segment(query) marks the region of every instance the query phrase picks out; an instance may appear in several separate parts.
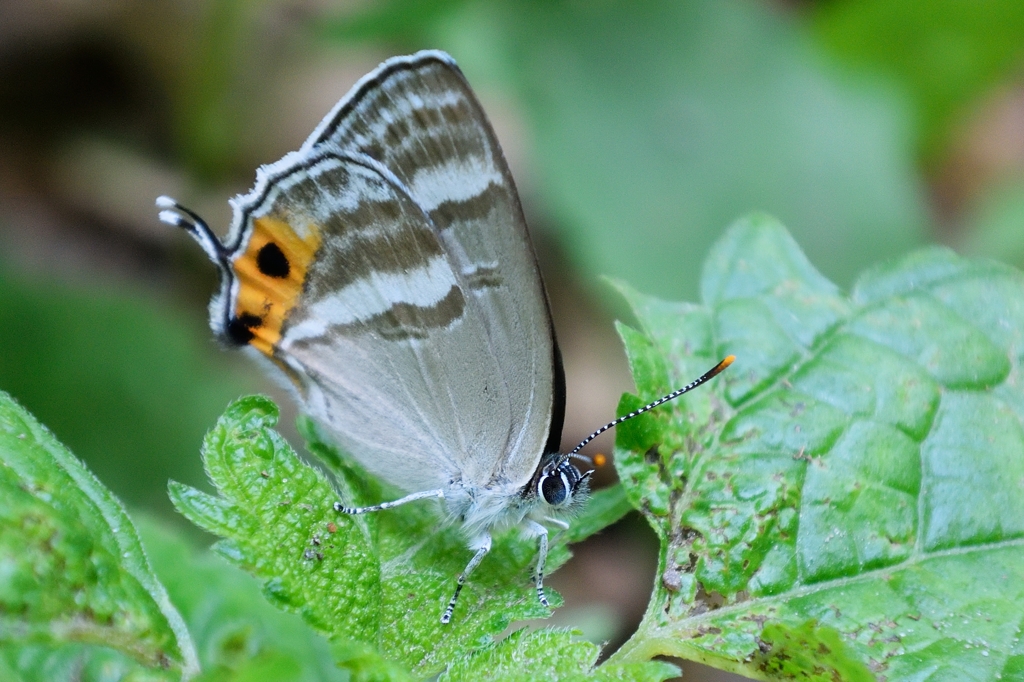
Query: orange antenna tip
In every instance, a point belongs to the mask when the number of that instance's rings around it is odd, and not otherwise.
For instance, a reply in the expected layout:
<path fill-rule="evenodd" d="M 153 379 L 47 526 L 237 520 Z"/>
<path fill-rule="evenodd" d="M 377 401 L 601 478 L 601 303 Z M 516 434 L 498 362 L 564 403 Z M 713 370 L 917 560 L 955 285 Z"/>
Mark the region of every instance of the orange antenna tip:
<path fill-rule="evenodd" d="M 596 467 L 600 467 L 605 465 L 607 461 L 606 455 L 598 453 L 592 457 L 594 463 Z"/>
<path fill-rule="evenodd" d="M 724 358 L 720 364 L 721 368 L 724 369 L 731 365 L 735 359 L 735 355 L 729 355 L 725 358 Z"/>

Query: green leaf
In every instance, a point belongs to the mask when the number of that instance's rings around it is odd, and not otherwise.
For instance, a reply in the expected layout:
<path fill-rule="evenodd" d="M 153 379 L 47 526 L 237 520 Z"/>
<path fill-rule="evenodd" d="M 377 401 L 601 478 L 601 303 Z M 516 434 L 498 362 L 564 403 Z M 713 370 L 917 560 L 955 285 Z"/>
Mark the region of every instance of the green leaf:
<path fill-rule="evenodd" d="M 170 485 L 174 504 L 196 524 L 223 538 L 214 549 L 261 580 L 265 596 L 277 607 L 300 614 L 310 626 L 333 641 L 338 662 L 362 679 L 395 679 L 436 674 L 452 662 L 488 644 L 514 621 L 548 616 L 549 611 L 538 603 L 530 582 L 537 546 L 512 532 L 497 536 L 492 551 L 463 589 L 451 625 L 442 625 L 439 619 L 455 587 L 455 580 L 471 555 L 459 530 L 443 523 L 437 509 L 426 502 L 364 516 L 341 515 L 331 509 L 339 495 L 321 472 L 303 462 L 273 428 L 278 416 L 276 406 L 264 397 L 246 397 L 232 404 L 204 442 L 203 455 L 208 474 L 221 495 L 214 497 L 180 484 Z M 342 497 L 351 504 L 362 504 L 392 496 L 393 491 L 384 491 L 319 440 L 307 419 L 299 424 L 313 441 L 310 446 L 336 473 Z M 619 491 L 595 493 L 595 504 L 576 521 L 575 540 L 622 516 L 628 507 Z M 569 557 L 562 538 L 555 537 L 549 557 L 549 570 L 556 568 Z M 561 599 L 553 592 L 549 597 L 556 606 Z"/>
<path fill-rule="evenodd" d="M 199 681 L 220 680 L 238 682 L 245 680 L 273 680 L 277 682 L 343 682 L 349 678 L 346 672 L 336 668 L 328 642 L 309 628 L 299 616 L 278 610 L 264 599 L 257 581 L 210 551 L 197 549 L 163 525 L 143 516 L 137 523 L 153 568 L 181 613 L 196 642 L 203 673 Z"/>
<path fill-rule="evenodd" d="M 858 661 L 851 656 L 848 648 L 835 630 L 816 627 L 815 621 L 808 621 L 794 628 L 777 623 L 767 623 L 760 634 L 759 651 L 752 659 L 752 663 L 770 679 L 806 679 L 841 680 L 845 682 L 874 682 L 876 678 Z"/>
<path fill-rule="evenodd" d="M 621 287 L 640 323 L 640 330 L 621 329 L 641 397 L 625 397 L 623 412 L 700 374 L 727 353 L 738 356 L 733 366 L 708 387 L 619 427 L 616 461 L 627 495 L 643 512 L 663 542 L 659 573 L 649 610 L 639 630 L 610 661 L 632 662 L 663 654 L 691 659 L 763 679 L 964 679 L 998 679 L 1021 669 L 1020 625 L 1024 604 L 1024 403 L 1020 365 L 1024 354 L 1024 275 L 1008 266 L 964 260 L 946 249 L 930 248 L 866 272 L 848 297 L 816 272 L 778 222 L 754 215 L 735 224 L 711 251 L 702 279 L 702 305 L 666 303 Z M 796 655 L 810 645 L 819 653 Z"/>
<path fill-rule="evenodd" d="M 634 508 L 629 503 L 624 490 L 620 485 L 598 490 L 590 494 L 584 511 L 573 519 L 569 529 L 559 537 L 566 543 L 578 542 L 584 539 L 621 519 Z"/>
<path fill-rule="evenodd" d="M 144 667 L 125 655 L 111 649 L 95 645 L 67 644 L 56 646 L 52 644 L 29 644 L 9 642 L 0 647 L 0 679 L 22 682 L 163 682 L 179 677 L 167 671 Z"/>
<path fill-rule="evenodd" d="M 55 647 L 68 643 L 98 644 L 120 651 L 146 667 L 173 671 L 176 677 L 189 677 L 198 672 L 196 654 L 185 626 L 150 567 L 131 521 L 116 498 L 34 418 L 4 393 L 0 393 L 0 610 L 0 639 L 6 646 L 37 642 Z M 50 659 L 29 649 L 19 650 L 20 661 L 30 663 Z"/>
<path fill-rule="evenodd" d="M 678 676 L 678 668 L 665 662 L 646 662 L 603 665 L 593 671 L 599 652 L 598 646 L 582 641 L 574 641 L 571 632 L 554 629 L 531 631 L 520 629 L 501 641 L 487 646 L 475 656 L 455 663 L 441 678 L 442 682 L 471 681 L 485 679 L 507 682 L 529 682 L 539 679 L 557 680 L 564 682 L 583 680 L 603 681 L 620 680 L 642 680 L 659 681 Z"/>

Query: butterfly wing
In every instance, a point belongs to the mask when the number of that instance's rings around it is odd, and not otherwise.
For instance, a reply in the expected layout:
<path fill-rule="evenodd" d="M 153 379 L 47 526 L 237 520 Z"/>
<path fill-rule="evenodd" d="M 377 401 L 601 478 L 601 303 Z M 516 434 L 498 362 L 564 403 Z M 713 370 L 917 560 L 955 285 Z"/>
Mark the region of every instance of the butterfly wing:
<path fill-rule="evenodd" d="M 522 420 L 515 427 L 516 439 L 497 463 L 498 470 L 514 479 L 533 473 L 539 458 L 522 458 L 519 453 L 557 450 L 564 414 L 564 378 L 544 290 L 513 179 L 494 133 L 483 110 L 454 60 L 442 51 L 424 51 L 411 56 L 392 59 L 367 76 L 325 118 L 304 144 L 303 149 L 330 145 L 359 151 L 381 162 L 401 180 L 438 229 L 449 256 L 462 273 L 479 308 L 510 390 L 514 417 Z"/>
<path fill-rule="evenodd" d="M 430 52 L 388 61 L 357 84 L 298 151 L 260 172 L 255 190 L 235 202 L 236 218 L 228 244 L 239 256 L 233 264 L 241 282 L 226 294 L 225 329 L 259 319 L 260 324 L 244 328 L 256 336 L 251 343 L 274 359 L 297 383 L 308 410 L 370 469 L 407 490 L 428 490 L 458 475 L 478 485 L 527 483 L 547 443 L 560 435 L 564 391 L 546 300 L 512 179 L 487 119 L 458 69 L 446 54 Z M 273 261 L 263 240 L 272 241 L 289 267 L 287 276 L 302 284 L 283 304 L 246 282 L 245 271 L 255 283 Z"/>

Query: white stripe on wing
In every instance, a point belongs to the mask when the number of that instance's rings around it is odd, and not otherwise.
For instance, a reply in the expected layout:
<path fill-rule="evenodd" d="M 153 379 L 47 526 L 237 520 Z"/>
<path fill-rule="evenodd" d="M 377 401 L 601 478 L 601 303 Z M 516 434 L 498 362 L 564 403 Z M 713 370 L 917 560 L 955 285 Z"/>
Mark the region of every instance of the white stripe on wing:
<path fill-rule="evenodd" d="M 306 314 L 307 318 L 289 329 L 280 346 L 286 349 L 299 340 L 321 336 L 332 326 L 350 324 L 368 320 L 387 311 L 397 304 L 405 304 L 425 308 L 436 305 L 446 298 L 457 283 L 448 261 L 440 254 L 428 260 L 425 266 L 404 273 L 374 272 L 367 277 L 355 281 L 338 291 L 312 303 Z"/>
<path fill-rule="evenodd" d="M 458 202 L 471 199 L 481 194 L 492 184 L 503 185 L 505 181 L 501 173 L 489 160 L 475 155 L 463 158 L 449 157 L 444 163 L 418 169 L 411 180 L 410 189 L 417 202 L 426 213 L 432 211 L 445 202 Z"/>

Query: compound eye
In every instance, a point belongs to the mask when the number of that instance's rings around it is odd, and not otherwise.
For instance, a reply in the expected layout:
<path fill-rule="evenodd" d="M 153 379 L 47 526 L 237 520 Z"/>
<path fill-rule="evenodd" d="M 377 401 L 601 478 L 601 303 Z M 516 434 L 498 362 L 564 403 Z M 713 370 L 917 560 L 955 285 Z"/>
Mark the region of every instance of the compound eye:
<path fill-rule="evenodd" d="M 558 506 L 564 503 L 568 498 L 571 492 L 569 484 L 564 475 L 559 472 L 555 475 L 546 475 L 542 477 L 539 486 L 541 494 L 547 504 L 554 506 Z"/>

